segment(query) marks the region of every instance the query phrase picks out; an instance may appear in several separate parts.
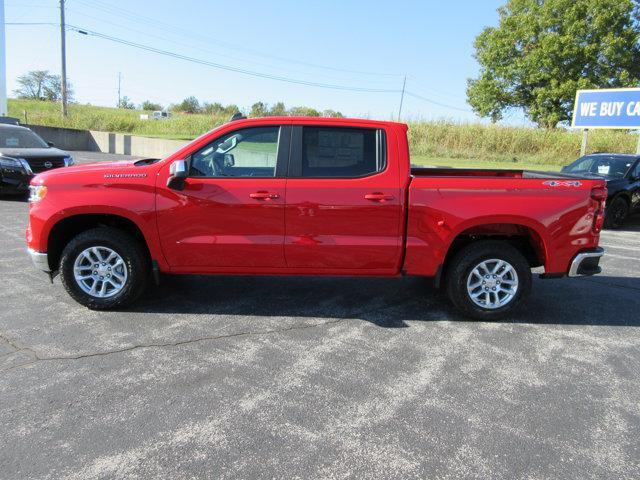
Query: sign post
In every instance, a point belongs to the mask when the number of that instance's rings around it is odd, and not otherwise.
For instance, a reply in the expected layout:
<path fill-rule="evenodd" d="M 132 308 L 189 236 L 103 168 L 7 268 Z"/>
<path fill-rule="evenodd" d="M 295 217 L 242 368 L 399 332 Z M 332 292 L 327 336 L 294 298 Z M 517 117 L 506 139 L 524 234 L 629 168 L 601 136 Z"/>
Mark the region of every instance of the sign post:
<path fill-rule="evenodd" d="M 586 153 L 588 137 L 588 130 L 595 129 L 622 129 L 631 130 L 640 129 L 640 88 L 622 88 L 618 89 L 577 90 L 571 127 L 583 130 L 583 135 L 581 149 L 581 156 Z M 637 150 L 640 154 L 640 135 Z"/>
<path fill-rule="evenodd" d="M 582 141 L 581 146 L 581 156 L 584 156 L 586 153 L 588 142 L 588 129 L 583 129 Z"/>

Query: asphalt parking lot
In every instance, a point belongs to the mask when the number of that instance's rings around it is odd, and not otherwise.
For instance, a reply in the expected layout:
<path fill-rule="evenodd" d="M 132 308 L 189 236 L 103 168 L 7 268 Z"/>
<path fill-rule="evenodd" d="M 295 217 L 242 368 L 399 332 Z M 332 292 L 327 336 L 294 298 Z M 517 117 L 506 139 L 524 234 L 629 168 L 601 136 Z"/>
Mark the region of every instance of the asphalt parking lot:
<path fill-rule="evenodd" d="M 624 230 L 603 232 L 602 243 L 607 250 L 601 276 L 583 279 L 536 280 L 528 311 L 508 322 L 488 323 L 465 321 L 422 280 L 213 277 L 168 277 L 127 311 L 94 313 L 73 302 L 56 279 L 53 285 L 32 266 L 23 249 L 28 204 L 19 199 L 0 199 L 0 300 L 0 479 L 196 478 L 577 478 L 640 479 L 640 218 L 633 219 Z"/>

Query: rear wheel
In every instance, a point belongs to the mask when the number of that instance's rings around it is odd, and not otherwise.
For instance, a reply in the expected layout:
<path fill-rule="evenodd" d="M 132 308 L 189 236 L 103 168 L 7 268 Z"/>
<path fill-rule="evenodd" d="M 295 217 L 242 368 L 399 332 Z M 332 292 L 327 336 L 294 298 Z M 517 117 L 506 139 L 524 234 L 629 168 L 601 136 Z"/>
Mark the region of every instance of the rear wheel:
<path fill-rule="evenodd" d="M 139 243 L 127 234 L 118 229 L 103 227 L 89 230 L 81 233 L 72 239 L 63 251 L 60 262 L 61 280 L 68 293 L 79 303 L 92 309 L 111 309 L 126 305 L 136 300 L 144 290 L 149 272 L 147 257 Z"/>
<path fill-rule="evenodd" d="M 497 320 L 510 314 L 520 307 L 530 292 L 531 288 L 531 269 L 526 259 L 518 250 L 508 243 L 500 241 L 480 241 L 466 247 L 456 254 L 449 265 L 447 277 L 447 294 L 452 303 L 467 316 L 481 320 Z"/>
<path fill-rule="evenodd" d="M 610 204 L 606 210 L 605 219 L 605 227 L 615 229 L 622 227 L 629 212 L 629 204 L 623 197 L 616 197 Z"/>

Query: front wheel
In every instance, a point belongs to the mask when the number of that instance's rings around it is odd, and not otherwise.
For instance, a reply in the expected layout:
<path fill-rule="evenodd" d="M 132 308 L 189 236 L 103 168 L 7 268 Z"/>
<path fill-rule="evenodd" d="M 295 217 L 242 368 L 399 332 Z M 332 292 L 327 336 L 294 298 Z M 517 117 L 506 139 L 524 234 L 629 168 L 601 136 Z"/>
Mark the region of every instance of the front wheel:
<path fill-rule="evenodd" d="M 448 268 L 446 283 L 448 297 L 457 308 L 471 318 L 490 321 L 502 318 L 512 313 L 520 307 L 530 292 L 532 281 L 531 269 L 526 259 L 516 248 L 506 242 L 489 240 L 476 242 L 464 248 L 454 256 Z"/>
<path fill-rule="evenodd" d="M 144 290 L 149 270 L 146 255 L 138 242 L 121 230 L 105 227 L 91 229 L 79 234 L 68 243 L 61 256 L 60 265 L 61 280 L 68 293 L 79 303 L 89 308 L 98 310 L 118 308 L 136 300 Z"/>

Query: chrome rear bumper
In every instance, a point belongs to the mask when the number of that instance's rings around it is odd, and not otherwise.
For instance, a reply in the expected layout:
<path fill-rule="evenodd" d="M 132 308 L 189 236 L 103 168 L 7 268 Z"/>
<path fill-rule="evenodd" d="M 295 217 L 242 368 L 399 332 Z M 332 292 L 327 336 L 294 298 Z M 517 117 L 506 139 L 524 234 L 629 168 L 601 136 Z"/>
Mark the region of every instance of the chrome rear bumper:
<path fill-rule="evenodd" d="M 568 276 L 571 277 L 588 276 L 597 274 L 601 272 L 601 268 L 599 265 L 599 260 L 604 254 L 604 249 L 600 247 L 577 254 L 572 261 L 569 269 Z"/>
<path fill-rule="evenodd" d="M 29 248 L 28 247 L 28 252 L 31 258 L 33 263 L 36 268 L 45 272 L 49 272 L 51 271 L 49 266 L 48 257 L 47 253 L 38 252 Z"/>

